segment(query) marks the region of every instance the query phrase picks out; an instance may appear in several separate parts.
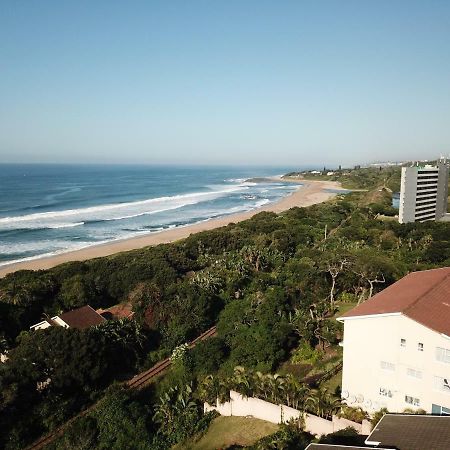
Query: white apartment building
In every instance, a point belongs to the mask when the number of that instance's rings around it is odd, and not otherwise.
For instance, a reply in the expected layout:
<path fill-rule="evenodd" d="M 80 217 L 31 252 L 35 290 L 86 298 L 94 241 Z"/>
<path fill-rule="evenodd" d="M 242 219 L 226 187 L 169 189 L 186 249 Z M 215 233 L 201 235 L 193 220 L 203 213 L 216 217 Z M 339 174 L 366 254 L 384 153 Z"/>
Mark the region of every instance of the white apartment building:
<path fill-rule="evenodd" d="M 449 167 L 445 159 L 441 159 L 435 167 L 431 165 L 406 167 L 402 167 L 399 213 L 399 223 L 420 222 L 430 220 L 438 220 L 446 214 L 447 210 Z"/>
<path fill-rule="evenodd" d="M 407 408 L 424 410 L 428 413 L 441 414 L 450 414 L 450 267 L 411 273 L 373 297 L 345 314 L 337 320 L 344 322 L 342 398 L 349 406 L 360 407 L 371 413 L 385 407 L 391 412 L 402 412 Z"/>

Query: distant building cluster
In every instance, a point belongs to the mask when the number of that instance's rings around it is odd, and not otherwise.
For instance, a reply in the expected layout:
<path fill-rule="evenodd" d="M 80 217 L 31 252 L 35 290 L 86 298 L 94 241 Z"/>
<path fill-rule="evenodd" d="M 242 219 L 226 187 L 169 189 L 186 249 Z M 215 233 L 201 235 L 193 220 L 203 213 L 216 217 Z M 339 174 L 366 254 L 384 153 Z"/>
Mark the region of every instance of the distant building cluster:
<path fill-rule="evenodd" d="M 449 168 L 448 162 L 443 158 L 435 165 L 417 165 L 402 168 L 400 197 L 399 206 L 399 223 L 421 222 L 431 220 L 438 220 L 444 217 L 447 211 Z"/>

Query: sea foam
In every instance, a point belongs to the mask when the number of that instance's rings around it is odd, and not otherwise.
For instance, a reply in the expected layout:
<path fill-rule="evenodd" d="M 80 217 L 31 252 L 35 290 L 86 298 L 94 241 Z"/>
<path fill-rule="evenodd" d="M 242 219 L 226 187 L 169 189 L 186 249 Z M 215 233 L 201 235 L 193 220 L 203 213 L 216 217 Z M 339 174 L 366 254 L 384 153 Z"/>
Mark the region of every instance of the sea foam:
<path fill-rule="evenodd" d="M 73 227 L 82 225 L 86 222 L 119 220 L 128 219 L 144 215 L 159 213 L 206 201 L 212 200 L 247 188 L 241 184 L 236 186 L 227 186 L 217 190 L 154 198 L 131 202 L 102 205 L 77 209 L 36 213 L 26 215 L 0 218 L 0 230 L 31 228 L 37 229 L 48 228 L 55 228 Z"/>

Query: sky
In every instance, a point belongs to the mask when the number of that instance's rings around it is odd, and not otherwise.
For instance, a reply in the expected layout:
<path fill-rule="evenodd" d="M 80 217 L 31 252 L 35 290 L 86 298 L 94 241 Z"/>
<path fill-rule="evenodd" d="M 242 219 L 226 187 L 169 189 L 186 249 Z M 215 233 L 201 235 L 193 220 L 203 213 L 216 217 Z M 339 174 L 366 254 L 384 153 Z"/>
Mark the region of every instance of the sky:
<path fill-rule="evenodd" d="M 450 0 L 301 1 L 264 0 L 102 1 L 0 1 L 0 162 L 115 163 L 186 164 L 332 165 L 433 158 L 450 154 Z"/>

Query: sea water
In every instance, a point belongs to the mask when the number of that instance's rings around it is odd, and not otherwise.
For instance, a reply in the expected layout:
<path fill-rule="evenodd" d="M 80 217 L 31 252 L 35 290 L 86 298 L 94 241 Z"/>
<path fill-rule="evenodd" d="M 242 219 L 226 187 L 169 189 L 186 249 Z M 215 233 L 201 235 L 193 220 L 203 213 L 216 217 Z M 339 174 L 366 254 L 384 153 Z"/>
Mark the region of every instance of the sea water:
<path fill-rule="evenodd" d="M 97 165 L 28 165 L 5 164 L 0 166 L 0 266 L 15 262 L 49 256 L 117 240 L 125 239 L 191 224 L 239 212 L 250 211 L 280 199 L 289 194 L 296 188 L 293 184 L 280 181 L 252 180 L 253 177 L 266 177 L 286 173 L 293 168 L 207 167 L 185 167 Z"/>

